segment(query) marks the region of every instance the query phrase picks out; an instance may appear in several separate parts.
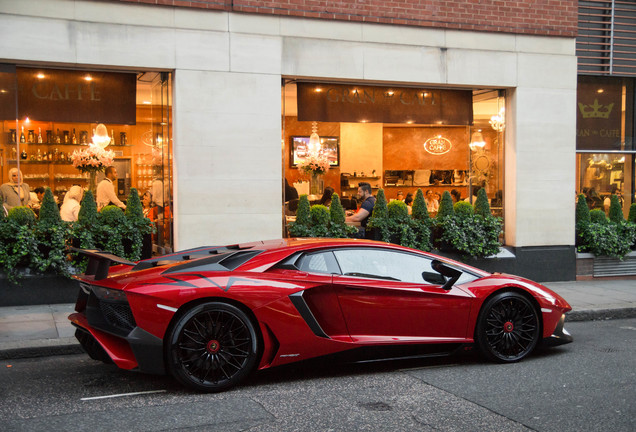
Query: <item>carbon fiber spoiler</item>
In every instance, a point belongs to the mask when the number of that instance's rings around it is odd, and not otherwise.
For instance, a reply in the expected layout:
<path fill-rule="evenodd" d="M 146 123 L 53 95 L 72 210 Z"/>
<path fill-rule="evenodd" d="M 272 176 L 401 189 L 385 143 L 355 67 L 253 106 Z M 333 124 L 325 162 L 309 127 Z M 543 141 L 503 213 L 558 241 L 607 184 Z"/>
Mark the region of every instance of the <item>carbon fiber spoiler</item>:
<path fill-rule="evenodd" d="M 89 260 L 87 268 L 84 274 L 87 275 L 94 275 L 94 280 L 98 280 L 105 279 L 108 275 L 109 269 L 112 264 L 121 264 L 135 267 L 136 263 L 116 256 L 107 252 L 103 252 L 99 250 L 83 249 L 71 247 L 70 249 L 78 254 L 87 256 Z"/>

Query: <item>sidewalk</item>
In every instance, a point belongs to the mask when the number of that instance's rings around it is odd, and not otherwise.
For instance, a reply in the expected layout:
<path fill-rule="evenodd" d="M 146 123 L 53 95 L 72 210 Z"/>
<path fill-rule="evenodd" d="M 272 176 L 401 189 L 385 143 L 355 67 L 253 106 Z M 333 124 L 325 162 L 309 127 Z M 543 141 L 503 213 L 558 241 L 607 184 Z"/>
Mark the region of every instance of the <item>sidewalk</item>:
<path fill-rule="evenodd" d="M 74 311 L 74 304 L 59 304 L 55 305 L 0 307 L 0 360 L 66 354 L 79 353 L 83 351 L 74 337 L 74 329 L 66 317 Z M 607 319 L 632 318 L 636 317 L 636 279 L 593 280 L 543 283 L 548 287 L 565 298 L 574 309 L 567 316 L 567 321 L 581 321 Z"/>

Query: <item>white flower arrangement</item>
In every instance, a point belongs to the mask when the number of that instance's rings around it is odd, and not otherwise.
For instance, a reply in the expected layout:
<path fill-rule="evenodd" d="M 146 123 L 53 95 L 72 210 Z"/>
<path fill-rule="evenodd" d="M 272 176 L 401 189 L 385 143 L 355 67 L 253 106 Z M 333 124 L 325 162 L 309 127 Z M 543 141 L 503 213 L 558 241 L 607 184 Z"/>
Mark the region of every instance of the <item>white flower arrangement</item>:
<path fill-rule="evenodd" d="M 99 145 L 91 144 L 87 148 L 80 150 L 76 150 L 72 153 L 71 158 L 74 167 L 80 170 L 82 173 L 99 172 L 112 165 L 114 160 L 115 154 L 113 151 L 103 149 Z"/>

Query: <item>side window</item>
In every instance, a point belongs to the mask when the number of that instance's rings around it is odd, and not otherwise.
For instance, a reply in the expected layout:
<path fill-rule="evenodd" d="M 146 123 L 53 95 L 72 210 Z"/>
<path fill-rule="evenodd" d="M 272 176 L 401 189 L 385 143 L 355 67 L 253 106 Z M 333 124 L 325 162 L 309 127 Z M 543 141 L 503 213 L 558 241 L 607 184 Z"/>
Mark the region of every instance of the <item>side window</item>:
<path fill-rule="evenodd" d="M 299 270 L 314 273 L 324 273 L 326 274 L 339 273 L 339 269 L 331 251 L 322 252 L 305 255 L 302 259 L 299 265 Z"/>
<path fill-rule="evenodd" d="M 422 272 L 434 272 L 431 266 L 432 261 L 426 257 L 401 252 L 386 250 L 357 248 L 359 249 L 350 249 L 334 250 L 334 254 L 344 275 L 393 280 L 412 283 L 429 283 L 424 280 Z"/>

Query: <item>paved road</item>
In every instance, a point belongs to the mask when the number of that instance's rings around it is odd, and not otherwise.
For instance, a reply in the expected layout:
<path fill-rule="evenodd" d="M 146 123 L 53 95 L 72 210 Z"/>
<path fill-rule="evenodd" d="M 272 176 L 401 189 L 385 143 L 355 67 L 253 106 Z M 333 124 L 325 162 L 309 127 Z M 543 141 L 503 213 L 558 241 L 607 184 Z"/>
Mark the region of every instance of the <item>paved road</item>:
<path fill-rule="evenodd" d="M 91 360 L 85 355 L 76 355 L 0 362 L 0 429 L 7 431 L 89 430 L 94 431 L 186 430 L 191 431 L 297 431 L 388 431 L 631 431 L 636 430 L 636 348 L 632 342 L 636 337 L 636 319 L 567 324 L 576 339 L 574 344 L 543 351 L 520 363 L 511 365 L 490 364 L 471 354 L 437 360 L 398 362 L 367 365 L 324 365 L 319 363 L 278 369 L 257 374 L 249 384 L 221 394 L 197 394 L 182 389 L 172 379 L 126 372 Z M 157 392 L 101 399 L 84 399 L 132 392 Z"/>

